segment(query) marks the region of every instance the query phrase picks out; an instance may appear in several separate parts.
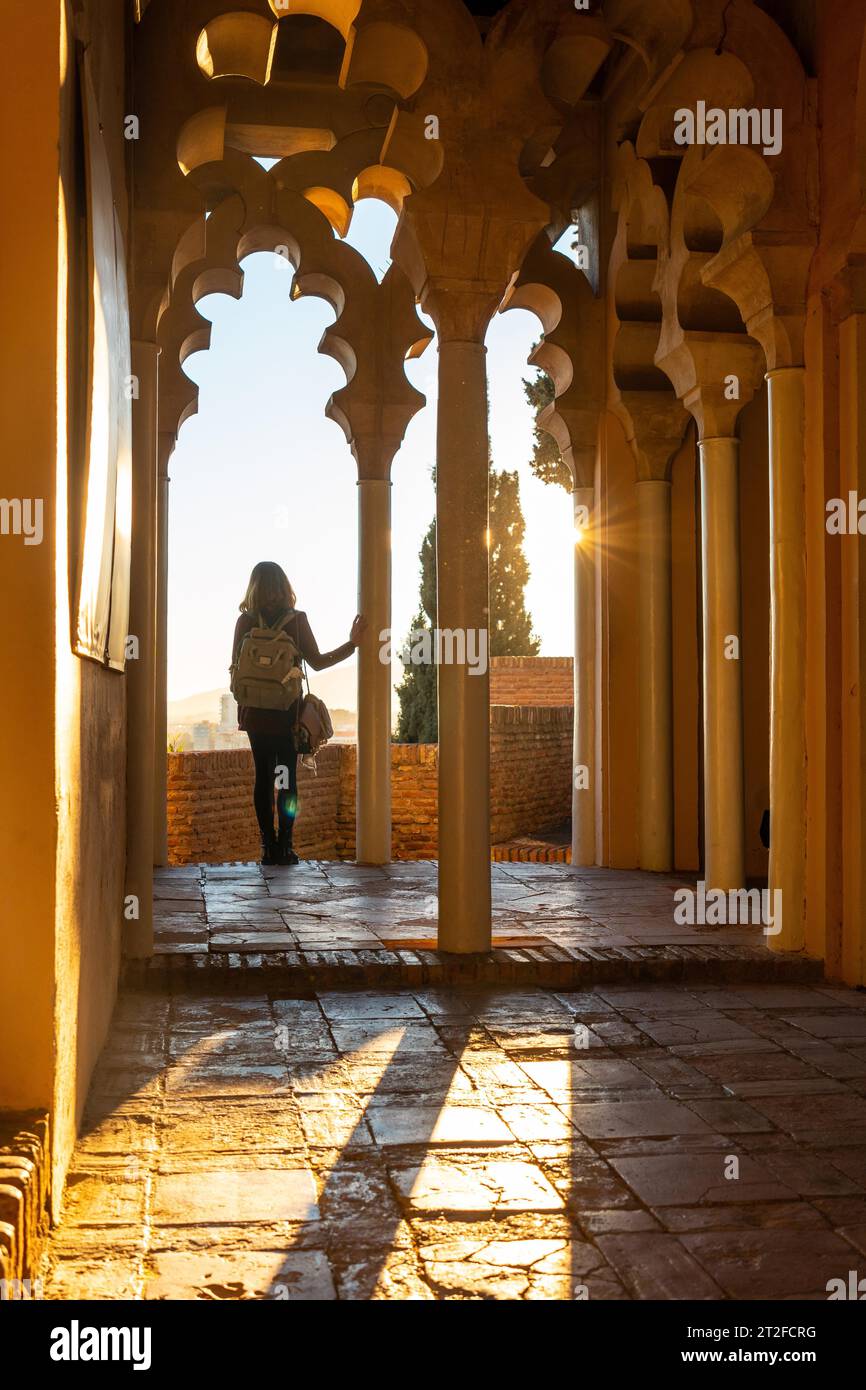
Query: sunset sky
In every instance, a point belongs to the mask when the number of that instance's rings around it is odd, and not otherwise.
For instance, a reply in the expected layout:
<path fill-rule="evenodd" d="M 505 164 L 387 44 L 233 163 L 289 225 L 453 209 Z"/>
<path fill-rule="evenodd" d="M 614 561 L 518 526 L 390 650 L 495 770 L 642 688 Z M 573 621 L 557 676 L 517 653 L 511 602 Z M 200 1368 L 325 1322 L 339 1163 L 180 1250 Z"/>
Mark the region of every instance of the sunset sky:
<path fill-rule="evenodd" d="M 272 254 L 257 254 L 244 261 L 245 283 L 241 300 L 215 294 L 200 302 L 199 311 L 213 320 L 212 348 L 187 360 L 186 371 L 200 386 L 199 413 L 183 426 L 170 466 L 169 699 L 227 686 L 232 631 L 250 570 L 261 559 L 276 559 L 287 571 L 323 651 L 345 641 L 356 606 L 356 470 L 342 431 L 323 415 L 328 396 L 345 382 L 342 371 L 331 358 L 317 354 L 318 341 L 334 313 L 321 299 L 288 300 L 292 273 Z M 541 329 L 533 314 L 517 310 L 496 317 L 487 336 L 494 466 L 519 470 L 530 572 L 526 601 L 546 656 L 572 652 L 572 505 L 564 489 L 540 484 L 529 471 L 533 420 L 521 386 L 528 354 Z M 407 375 L 427 399 L 427 407 L 414 418 L 393 467 L 393 628 L 400 642 L 409 629 L 418 605 L 419 546 L 435 510 L 430 470 L 435 456 L 437 362 L 435 341 L 419 361 L 408 364 Z M 382 277 L 396 218 L 382 203 L 367 200 L 358 204 L 348 238 Z M 339 704 L 351 698 L 354 662 L 346 664 Z"/>

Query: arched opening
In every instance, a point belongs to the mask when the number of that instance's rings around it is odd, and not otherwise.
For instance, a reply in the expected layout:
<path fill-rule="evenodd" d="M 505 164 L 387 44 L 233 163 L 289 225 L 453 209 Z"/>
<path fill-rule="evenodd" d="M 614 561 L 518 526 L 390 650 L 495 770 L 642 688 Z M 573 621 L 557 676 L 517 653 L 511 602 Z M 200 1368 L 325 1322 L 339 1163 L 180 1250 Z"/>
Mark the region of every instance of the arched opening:
<path fill-rule="evenodd" d="M 356 434 L 353 460 L 343 431 L 353 429 L 352 391 L 369 366 L 351 324 L 359 307 L 335 280 L 318 272 L 294 275 L 294 263 L 302 254 L 289 232 L 255 228 L 238 243 L 244 284 L 239 298 L 208 294 L 198 302 L 198 313 L 213 324 L 201 342 L 212 350 L 185 357 L 185 369 L 200 388 L 199 410 L 184 423 L 171 462 L 179 517 L 173 517 L 168 687 L 180 697 L 168 726 L 172 737 L 201 751 L 244 752 L 247 738 L 236 730 L 226 677 L 225 645 L 228 617 L 234 614 L 254 563 L 273 558 L 287 571 L 324 653 L 345 643 L 356 602 L 359 567 L 358 469 L 365 463 Z M 307 857 L 335 860 L 354 856 L 355 834 L 351 755 L 357 735 L 356 664 L 354 659 L 312 676 L 311 688 L 331 709 L 336 735 L 324 752 L 315 785 L 302 766 L 298 847 Z M 182 845 L 184 818 L 170 817 L 169 853 L 174 862 L 212 862 L 255 857 L 255 826 L 248 799 L 224 797 L 208 831 L 207 787 L 200 787 L 198 824 L 190 845 Z M 380 284 L 387 272 L 394 212 L 383 203 L 365 201 L 344 243 L 359 254 L 345 261 L 345 274 L 358 276 L 365 261 Z M 220 792 L 233 775 L 231 757 L 212 768 Z M 195 575 L 200 573 L 210 595 L 205 616 L 196 618 L 201 602 Z M 207 577 L 210 552 L 224 557 L 213 577 Z M 195 284 L 208 288 L 214 275 L 200 274 Z M 209 672 L 208 688 L 201 689 L 202 672 Z"/>

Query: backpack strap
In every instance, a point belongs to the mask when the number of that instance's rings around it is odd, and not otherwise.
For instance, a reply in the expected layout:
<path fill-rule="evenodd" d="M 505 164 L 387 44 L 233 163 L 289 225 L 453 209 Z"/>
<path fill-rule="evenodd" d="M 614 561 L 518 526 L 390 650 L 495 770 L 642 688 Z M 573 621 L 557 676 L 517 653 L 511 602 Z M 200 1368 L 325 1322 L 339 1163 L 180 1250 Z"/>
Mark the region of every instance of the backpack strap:
<path fill-rule="evenodd" d="M 306 665 L 300 645 L 299 612 L 295 609 L 291 611 L 294 619 L 296 636 L 295 640 L 298 653 L 298 658 L 302 674 L 302 682 L 300 695 L 296 703 L 295 733 L 295 745 L 297 750 L 299 743 L 301 713 L 304 700 L 304 682 L 306 682 L 307 694 L 309 696 L 309 683 Z"/>
<path fill-rule="evenodd" d="M 297 610 L 293 610 L 293 614 L 295 622 L 296 640 L 296 644 L 298 651 L 299 662 L 301 667 L 303 681 L 306 682 L 307 692 L 309 696 L 309 682 L 306 662 L 303 656 L 300 643 L 299 616 Z"/>
<path fill-rule="evenodd" d="M 281 613 L 273 623 L 269 624 L 264 621 L 264 616 L 260 611 L 258 615 L 258 625 L 271 632 L 278 633 L 285 625 L 289 619 L 295 612 L 295 610 L 289 609 Z"/>

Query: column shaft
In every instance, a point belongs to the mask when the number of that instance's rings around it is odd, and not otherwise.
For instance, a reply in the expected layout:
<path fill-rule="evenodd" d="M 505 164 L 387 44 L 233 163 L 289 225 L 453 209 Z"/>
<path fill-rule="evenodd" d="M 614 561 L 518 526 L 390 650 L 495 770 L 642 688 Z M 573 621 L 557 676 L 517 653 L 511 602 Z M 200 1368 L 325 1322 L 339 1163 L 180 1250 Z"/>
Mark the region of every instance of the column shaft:
<path fill-rule="evenodd" d="M 129 631 L 138 641 L 138 658 L 127 660 L 127 854 L 126 895 L 138 899 L 138 917 L 125 922 L 124 954 L 140 957 L 150 955 L 153 949 L 154 776 L 155 588 L 157 446 L 157 345 L 150 343 L 132 342 L 132 369 L 138 381 L 138 397 L 133 404 L 133 474 L 131 576 Z"/>
<path fill-rule="evenodd" d="M 174 435 L 160 434 L 158 446 L 156 561 L 156 630 L 154 752 L 154 865 L 168 864 L 167 821 L 167 663 L 169 490 L 168 461 L 174 446 Z"/>
<path fill-rule="evenodd" d="M 360 479 L 358 484 L 359 564 L 358 608 L 370 624 L 358 650 L 357 693 L 358 720 L 356 804 L 356 858 L 359 863 L 384 864 L 391 860 L 391 666 L 380 661 L 380 653 L 391 629 L 391 482 L 381 479 Z"/>
<path fill-rule="evenodd" d="M 805 941 L 806 765 L 806 650 L 805 491 L 805 368 L 788 368 L 768 374 L 769 400 L 771 610 L 770 848 L 769 887 L 782 892 L 782 933 L 767 940 L 776 949 L 803 950 Z"/>
<path fill-rule="evenodd" d="M 866 580 L 866 537 L 859 532 L 859 512 L 856 534 L 828 537 L 828 544 L 841 544 L 842 616 L 841 629 L 842 661 L 842 833 L 843 877 L 842 966 L 844 981 L 851 986 L 866 985 L 866 807 L 866 703 L 863 686 L 866 679 L 866 606 L 862 597 Z M 857 507 L 866 494 L 866 315 L 854 313 L 839 328 L 840 371 L 840 496 L 847 504 L 853 492 Z"/>
<path fill-rule="evenodd" d="M 744 886 L 744 791 L 741 638 L 741 606 L 738 442 L 735 438 L 707 439 L 700 444 L 702 533 L 705 877 L 708 888 L 728 890 Z"/>
<path fill-rule="evenodd" d="M 439 772 L 438 809 L 439 833 L 439 949 L 465 953 L 490 949 L 491 935 L 489 687 L 488 637 L 489 615 L 488 570 L 488 457 L 486 351 L 481 342 L 440 341 L 437 446 L 437 625 L 442 637 L 442 658 L 438 667 Z M 467 659 L 449 659 L 462 648 Z"/>
<path fill-rule="evenodd" d="M 595 662 L 596 631 L 595 618 L 595 555 L 592 541 L 596 522 L 594 487 L 575 488 L 573 495 L 575 520 L 574 575 L 574 704 L 572 814 L 572 866 L 593 866 L 596 861 L 596 840 L 595 829 L 596 801 L 595 714 L 596 685 Z"/>
<path fill-rule="evenodd" d="M 671 483 L 653 479 L 637 483 L 639 540 L 639 859 L 641 868 L 668 873 L 673 867 L 674 816 L 673 808 L 672 641 L 671 572 Z"/>

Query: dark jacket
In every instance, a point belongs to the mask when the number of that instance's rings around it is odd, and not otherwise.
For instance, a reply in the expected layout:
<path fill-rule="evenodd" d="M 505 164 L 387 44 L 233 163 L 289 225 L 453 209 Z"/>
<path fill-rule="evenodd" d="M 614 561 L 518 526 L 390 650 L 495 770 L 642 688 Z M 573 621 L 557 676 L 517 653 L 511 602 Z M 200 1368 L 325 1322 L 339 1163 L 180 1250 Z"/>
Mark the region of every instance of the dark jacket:
<path fill-rule="evenodd" d="M 316 671 L 326 669 L 346 659 L 355 650 L 350 640 L 331 652 L 321 653 L 305 613 L 295 609 L 287 618 L 283 626 L 295 640 L 306 663 Z M 297 701 L 289 710 L 270 710 L 241 706 L 238 711 L 238 726 L 249 733 L 276 734 L 289 734 L 293 730 L 297 715 Z M 258 624 L 258 615 L 242 612 L 236 623 L 233 646 L 232 664 L 236 663 L 243 636 Z M 270 613 L 266 611 L 261 615 L 270 626 L 279 616 L 278 610 Z"/>

